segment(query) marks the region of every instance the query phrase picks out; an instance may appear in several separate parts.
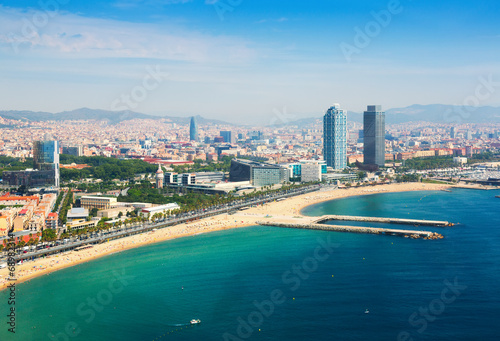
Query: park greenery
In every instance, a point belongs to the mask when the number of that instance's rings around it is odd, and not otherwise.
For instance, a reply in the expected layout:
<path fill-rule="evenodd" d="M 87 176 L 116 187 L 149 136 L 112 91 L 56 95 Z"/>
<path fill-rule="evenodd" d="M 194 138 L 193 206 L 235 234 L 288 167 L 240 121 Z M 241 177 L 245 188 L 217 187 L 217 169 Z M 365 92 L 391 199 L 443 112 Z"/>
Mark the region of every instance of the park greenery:
<path fill-rule="evenodd" d="M 61 224 L 65 224 L 67 220 L 67 214 L 68 212 L 71 208 L 73 201 L 73 192 L 71 191 L 69 191 L 65 198 L 61 209 L 59 213 L 59 220 Z"/>
<path fill-rule="evenodd" d="M 231 161 L 234 157 L 230 156 L 224 156 L 217 162 L 207 162 L 197 159 L 193 161 L 193 164 L 177 165 L 173 165 L 172 168 L 176 173 L 203 172 L 214 172 L 216 171 L 229 172 Z"/>
<path fill-rule="evenodd" d="M 5 156 L 0 156 L 0 177 L 1 175 L 2 177 L 3 171 L 13 171 L 24 170 L 28 168 L 32 168 L 34 167 L 32 158 L 26 158 L 25 161 L 22 161 L 18 158 L 11 157 Z"/>
<path fill-rule="evenodd" d="M 98 156 L 89 157 L 83 156 L 78 157 L 76 156 L 60 154 L 60 164 L 85 164 L 91 167 L 80 169 L 73 169 L 61 168 L 60 171 L 62 181 L 77 180 L 88 178 L 100 179 L 104 181 L 109 181 L 115 179 L 126 180 L 134 178 L 136 174 L 153 173 L 157 170 L 157 166 L 138 159 L 129 159 L 125 160 L 113 158 Z"/>
<path fill-rule="evenodd" d="M 434 157 L 425 157 L 409 159 L 403 162 L 403 166 L 398 169 L 399 172 L 402 172 L 410 170 L 429 170 L 436 169 L 451 168 L 461 166 L 453 162 L 453 156 L 436 156 Z M 498 161 L 500 158 L 499 154 L 498 156 L 489 151 L 479 154 L 475 154 L 468 158 L 468 164 L 470 165 L 475 163 L 486 162 Z"/>
<path fill-rule="evenodd" d="M 57 197 L 56 201 L 52 210 L 52 212 L 57 212 L 57 211 L 62 200 L 64 196 L 65 192 L 63 191 L 61 191 Z"/>

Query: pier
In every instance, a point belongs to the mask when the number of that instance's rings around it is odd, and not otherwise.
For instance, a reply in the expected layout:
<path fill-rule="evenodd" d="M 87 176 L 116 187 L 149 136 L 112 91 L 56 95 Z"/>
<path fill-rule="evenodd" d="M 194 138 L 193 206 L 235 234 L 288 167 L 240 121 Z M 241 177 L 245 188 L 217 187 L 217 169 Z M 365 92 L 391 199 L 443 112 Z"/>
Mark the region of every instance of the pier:
<path fill-rule="evenodd" d="M 409 225 L 420 226 L 435 226 L 439 227 L 452 226 L 455 224 L 445 221 L 420 220 L 414 219 L 386 218 L 382 217 L 368 217 L 356 216 L 334 215 L 324 215 L 311 222 L 318 224 L 328 221 L 336 220 L 343 221 L 349 221 L 372 222 L 380 223 L 397 224 Z"/>
<path fill-rule="evenodd" d="M 321 230 L 326 231 L 343 232 L 358 233 L 369 234 L 388 235 L 406 237 L 414 239 L 424 238 L 425 239 L 442 239 L 443 235 L 429 231 L 402 230 L 398 229 L 375 228 L 371 227 L 348 226 L 334 225 L 329 225 L 314 223 L 296 223 L 288 222 L 266 221 L 258 221 L 257 224 L 264 226 L 271 226 L 287 228 L 304 229 Z"/>

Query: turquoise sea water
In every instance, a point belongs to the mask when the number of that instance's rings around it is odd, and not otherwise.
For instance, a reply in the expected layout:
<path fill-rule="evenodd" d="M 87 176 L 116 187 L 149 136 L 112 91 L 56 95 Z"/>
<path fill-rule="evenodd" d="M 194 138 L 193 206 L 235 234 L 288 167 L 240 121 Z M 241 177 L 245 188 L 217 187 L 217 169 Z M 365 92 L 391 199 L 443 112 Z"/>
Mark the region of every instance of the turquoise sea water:
<path fill-rule="evenodd" d="M 498 340 L 500 308 L 500 199 L 494 198 L 500 191 L 455 190 L 451 192 L 415 192 L 373 195 L 337 200 L 305 208 L 306 215 L 343 214 L 445 220 L 460 222 L 458 226 L 447 228 L 423 228 L 443 233 L 446 239 L 437 241 L 414 240 L 397 237 L 260 227 L 238 229 L 179 239 L 123 252 L 70 268 L 18 285 L 16 335 L 7 332 L 6 317 L 1 318 L 0 340 L 411 340 Z M 0 292 L 0 314 L 7 315 L 7 292 Z M 192 318 L 202 319 L 202 323 L 194 326 L 187 325 Z"/>

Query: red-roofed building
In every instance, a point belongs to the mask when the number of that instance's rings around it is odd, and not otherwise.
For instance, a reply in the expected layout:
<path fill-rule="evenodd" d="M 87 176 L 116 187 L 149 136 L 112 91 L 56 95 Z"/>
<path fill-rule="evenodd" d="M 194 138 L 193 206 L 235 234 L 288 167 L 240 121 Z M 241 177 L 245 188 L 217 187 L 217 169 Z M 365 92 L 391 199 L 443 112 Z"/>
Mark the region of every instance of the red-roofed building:
<path fill-rule="evenodd" d="M 58 226 L 58 214 L 56 213 L 49 213 L 47 218 L 45 222 L 46 228 L 57 230 Z"/>

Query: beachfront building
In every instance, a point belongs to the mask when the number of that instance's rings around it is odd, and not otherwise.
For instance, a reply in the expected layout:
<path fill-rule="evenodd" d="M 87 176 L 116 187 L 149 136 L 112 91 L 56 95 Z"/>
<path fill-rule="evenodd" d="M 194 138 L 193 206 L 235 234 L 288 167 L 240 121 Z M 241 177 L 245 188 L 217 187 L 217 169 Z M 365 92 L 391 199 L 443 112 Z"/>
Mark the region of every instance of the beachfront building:
<path fill-rule="evenodd" d="M 322 166 L 324 162 L 318 161 L 301 161 L 301 182 L 317 182 L 322 180 Z"/>
<path fill-rule="evenodd" d="M 340 105 L 336 103 L 328 109 L 323 119 L 323 126 L 324 142 L 323 155 L 328 167 L 332 167 L 334 169 L 345 169 L 347 165 L 347 114 L 345 110 L 340 109 Z"/>
<path fill-rule="evenodd" d="M 84 219 L 77 219 L 69 221 L 65 224 L 67 229 L 71 229 L 73 230 L 86 228 L 93 227 L 97 226 L 99 220 L 97 219 L 92 220 L 88 221 Z"/>
<path fill-rule="evenodd" d="M 289 174 L 290 176 L 289 181 L 296 182 L 311 182 L 322 181 L 322 176 L 327 173 L 327 163 L 323 160 L 301 160 L 298 162 L 280 165 L 289 169 Z"/>
<path fill-rule="evenodd" d="M 176 203 L 171 203 L 164 205 L 145 208 L 144 208 L 140 211 L 140 215 L 147 217 L 149 216 L 150 218 L 156 213 L 165 213 L 170 212 L 177 209 L 180 209 L 180 206 Z"/>
<path fill-rule="evenodd" d="M 231 159 L 230 176 L 230 182 L 240 182 L 249 181 L 254 186 L 259 187 L 280 184 L 290 179 L 290 170 L 286 167 L 243 159 Z"/>
<path fill-rule="evenodd" d="M 107 209 L 112 208 L 117 206 L 117 198 L 115 197 L 111 197 L 89 196 L 82 196 L 81 199 L 81 205 L 83 208 L 90 209 L 94 208 L 101 209 Z"/>
<path fill-rule="evenodd" d="M 369 105 L 364 113 L 363 120 L 364 127 L 363 131 L 364 139 L 364 164 L 371 165 L 377 165 L 381 167 L 385 165 L 385 114 L 382 110 L 380 105 Z"/>

